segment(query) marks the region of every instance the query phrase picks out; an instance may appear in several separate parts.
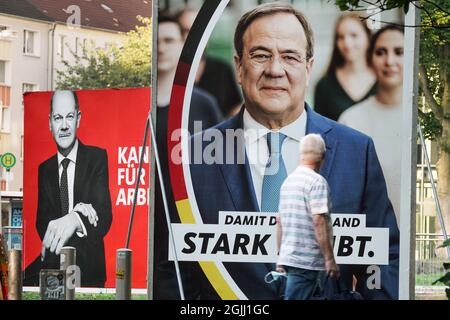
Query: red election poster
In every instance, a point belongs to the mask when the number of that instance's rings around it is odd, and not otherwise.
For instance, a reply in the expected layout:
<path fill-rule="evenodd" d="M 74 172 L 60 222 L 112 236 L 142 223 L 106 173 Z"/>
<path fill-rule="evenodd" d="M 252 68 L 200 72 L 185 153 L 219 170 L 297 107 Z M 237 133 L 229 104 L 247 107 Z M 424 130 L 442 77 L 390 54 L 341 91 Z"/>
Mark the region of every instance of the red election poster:
<path fill-rule="evenodd" d="M 24 98 L 25 125 L 24 138 L 24 247 L 25 286 L 39 286 L 39 269 L 59 268 L 61 246 L 72 246 L 77 249 L 76 260 L 81 272 L 81 287 L 115 288 L 115 262 L 116 250 L 125 246 L 128 227 L 147 117 L 150 107 L 150 88 L 136 89 L 120 89 L 42 92 L 27 93 Z M 144 162 L 138 193 L 130 246 L 133 251 L 132 288 L 146 288 L 149 187 L 149 148 L 147 144 L 144 155 Z"/>

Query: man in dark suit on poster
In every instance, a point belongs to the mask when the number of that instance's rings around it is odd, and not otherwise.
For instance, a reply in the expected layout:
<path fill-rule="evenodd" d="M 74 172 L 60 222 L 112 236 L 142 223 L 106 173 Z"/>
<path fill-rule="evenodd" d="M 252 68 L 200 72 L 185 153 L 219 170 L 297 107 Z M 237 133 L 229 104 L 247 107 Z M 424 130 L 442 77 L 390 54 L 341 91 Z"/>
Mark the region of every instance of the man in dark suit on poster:
<path fill-rule="evenodd" d="M 196 202 L 204 224 L 217 224 L 220 211 L 259 212 L 274 212 L 278 210 L 279 190 L 285 177 L 295 169 L 299 151 L 299 142 L 302 136 L 311 133 L 321 134 L 326 144 L 327 152 L 320 172 L 330 185 L 333 213 L 364 214 L 369 228 L 389 228 L 389 265 L 380 265 L 380 287 L 372 289 L 366 284 L 369 277 L 366 265 L 340 265 L 342 288 L 352 289 L 353 279 L 357 280 L 356 289 L 367 299 L 398 299 L 399 232 L 392 207 L 387 195 L 386 185 L 372 140 L 367 136 L 319 115 L 305 101 L 306 89 L 308 85 L 313 63 L 313 39 L 312 30 L 305 16 L 290 6 L 277 3 L 258 6 L 241 17 L 235 32 L 236 66 L 238 80 L 241 85 L 245 102 L 239 114 L 209 130 L 216 130 L 214 143 L 202 138 L 211 132 L 194 136 L 191 145 L 202 145 L 201 149 L 220 150 L 216 156 L 244 154 L 245 163 L 224 163 L 223 159 L 210 163 L 204 162 L 191 164 L 190 170 Z M 227 273 L 248 299 L 278 299 L 283 293 L 283 288 L 275 283 L 268 284 L 264 282 L 264 276 L 275 268 L 271 264 L 227 262 L 223 264 Z M 205 281 L 195 281 L 197 292 L 193 292 L 193 297 L 203 299 L 217 299 L 224 290 L 219 276 L 206 278 L 201 272 L 192 271 Z M 230 132 L 240 131 L 246 132 L 240 141 L 223 144 Z M 271 159 L 276 156 L 280 159 L 277 172 L 269 172 Z"/>
<path fill-rule="evenodd" d="M 76 248 L 76 261 L 81 271 L 81 285 L 85 287 L 104 287 L 106 276 L 105 254 L 103 238 L 107 234 L 112 222 L 111 198 L 109 188 L 108 163 L 106 150 L 91 146 L 84 145 L 77 137 L 77 130 L 80 124 L 81 116 L 76 93 L 71 91 L 56 91 L 51 98 L 51 105 L 49 119 L 49 125 L 58 150 L 56 154 L 42 163 L 39 167 L 38 182 L 38 205 L 36 221 L 36 227 L 42 242 L 42 250 L 41 255 L 29 268 L 28 276 L 36 280 L 37 269 L 59 269 L 60 260 L 59 256 L 62 246 L 72 246 Z M 27 283 L 27 270 L 24 277 Z"/>

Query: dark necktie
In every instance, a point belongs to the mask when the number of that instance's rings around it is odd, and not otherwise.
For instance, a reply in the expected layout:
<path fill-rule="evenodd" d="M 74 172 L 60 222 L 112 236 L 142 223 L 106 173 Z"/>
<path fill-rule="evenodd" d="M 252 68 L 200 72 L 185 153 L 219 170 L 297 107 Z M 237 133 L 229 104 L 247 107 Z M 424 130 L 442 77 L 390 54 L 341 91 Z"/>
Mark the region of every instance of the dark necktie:
<path fill-rule="evenodd" d="M 69 158 L 64 158 L 62 161 L 63 170 L 61 175 L 60 188 L 61 209 L 62 216 L 66 215 L 68 213 L 69 209 L 69 197 L 68 186 L 67 169 L 70 162 Z"/>
<path fill-rule="evenodd" d="M 278 212 L 279 199 L 281 186 L 287 176 L 285 165 L 282 157 L 281 150 L 283 142 L 286 137 L 284 134 L 277 132 L 271 132 L 267 134 L 267 140 L 269 152 L 269 159 L 266 168 L 263 183 L 261 205 L 261 212 Z"/>

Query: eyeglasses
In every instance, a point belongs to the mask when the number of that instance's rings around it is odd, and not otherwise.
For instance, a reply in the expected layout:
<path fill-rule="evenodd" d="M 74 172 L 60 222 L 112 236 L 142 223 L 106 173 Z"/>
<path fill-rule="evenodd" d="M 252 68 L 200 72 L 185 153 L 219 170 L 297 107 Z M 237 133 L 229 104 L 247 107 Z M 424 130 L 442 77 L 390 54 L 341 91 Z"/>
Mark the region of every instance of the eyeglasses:
<path fill-rule="evenodd" d="M 257 66 L 266 66 L 272 63 L 277 59 L 280 64 L 285 70 L 299 67 L 307 61 L 307 58 L 300 55 L 296 53 L 292 53 L 290 52 L 281 54 L 276 56 L 272 54 L 267 52 L 262 52 L 257 51 L 249 53 L 249 58 L 252 63 Z"/>

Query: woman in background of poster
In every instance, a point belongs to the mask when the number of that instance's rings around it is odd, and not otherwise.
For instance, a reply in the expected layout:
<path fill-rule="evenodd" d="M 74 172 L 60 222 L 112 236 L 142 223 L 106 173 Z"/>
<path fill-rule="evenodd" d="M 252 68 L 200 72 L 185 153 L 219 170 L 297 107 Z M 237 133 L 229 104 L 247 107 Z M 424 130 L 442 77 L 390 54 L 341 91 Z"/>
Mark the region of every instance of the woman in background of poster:
<path fill-rule="evenodd" d="M 362 101 L 375 93 L 376 85 L 376 81 L 374 73 L 370 66 L 368 52 L 371 34 L 365 22 L 356 13 L 348 13 L 340 17 L 336 23 L 333 50 L 331 61 L 325 76 L 317 83 L 314 97 L 315 111 L 333 120 L 337 120 L 341 113 L 353 105 Z"/>
<path fill-rule="evenodd" d="M 387 184 L 388 194 L 394 209 L 398 224 L 399 215 L 401 188 L 401 149 L 402 117 L 402 101 L 404 32 L 402 28 L 393 25 L 389 25 L 379 30 L 374 36 L 369 50 L 373 67 L 377 78 L 378 88 L 376 95 L 346 110 L 339 118 L 339 122 L 362 132 L 372 137 L 374 141 L 376 149 Z"/>

